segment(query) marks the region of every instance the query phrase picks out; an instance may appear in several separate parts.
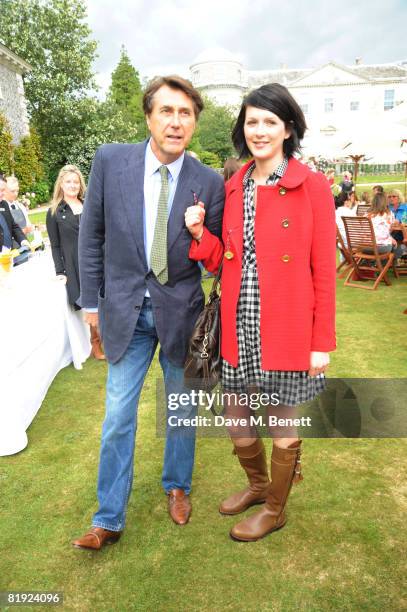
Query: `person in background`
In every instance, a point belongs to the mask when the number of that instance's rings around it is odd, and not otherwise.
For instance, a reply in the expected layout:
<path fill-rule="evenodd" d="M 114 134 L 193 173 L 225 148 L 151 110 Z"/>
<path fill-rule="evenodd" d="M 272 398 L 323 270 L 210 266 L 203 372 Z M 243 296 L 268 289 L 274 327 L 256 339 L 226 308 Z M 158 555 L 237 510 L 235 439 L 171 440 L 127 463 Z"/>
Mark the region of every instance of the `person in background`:
<path fill-rule="evenodd" d="M 324 176 L 297 161 L 294 156 L 304 135 L 306 124 L 302 109 L 284 86 L 272 83 L 251 91 L 244 100 L 231 137 L 240 158 L 253 157 L 227 182 L 223 230 L 223 244 L 212 235 L 200 241 L 192 240 L 189 257 L 195 260 L 203 260 L 205 266 L 215 273 L 223 260 L 222 274 L 221 323 L 222 386 L 230 400 L 225 405 L 225 418 L 234 417 L 240 424 L 229 428 L 236 455 L 249 480 L 249 487 L 234 494 L 222 502 L 219 509 L 221 514 L 237 515 L 253 505 L 265 503 L 260 510 L 233 527 L 230 534 L 234 540 L 255 541 L 283 527 L 286 521 L 285 508 L 292 484 L 301 480 L 300 460 L 301 444 L 296 428 L 270 426 L 270 417 L 294 417 L 299 404 L 313 399 L 325 388 L 324 373 L 329 363 L 329 352 L 335 349 L 336 226 L 332 193 Z M 251 418 L 250 400 L 252 389 L 268 395 L 276 393 L 278 406 L 269 400 L 267 421 L 273 440 L 270 483 L 268 473 L 265 447 L 254 426 L 244 426 Z M 193 237 L 201 231 L 202 223 L 186 218 L 186 224 Z"/>
<path fill-rule="evenodd" d="M 338 198 L 338 206 L 335 211 L 336 223 L 345 245 L 347 248 L 347 241 L 346 234 L 343 222 L 342 217 L 347 216 L 356 216 L 356 212 L 357 206 L 356 206 L 354 198 L 352 198 L 353 193 L 349 194 L 342 192 Z"/>
<path fill-rule="evenodd" d="M 60 170 L 55 185 L 51 205 L 47 212 L 46 223 L 57 278 L 66 284 L 69 304 L 76 310 L 80 310 L 78 303 L 80 291 L 78 252 L 78 241 L 80 220 L 83 210 L 83 203 L 86 187 L 82 174 L 76 165 L 66 165 Z M 101 346 L 101 340 L 96 326 L 90 326 L 91 335 L 92 353 L 95 358 L 101 360 L 105 359 Z"/>
<path fill-rule="evenodd" d="M 384 193 L 376 193 L 373 198 L 371 204 L 371 208 L 366 216 L 370 218 L 372 222 L 379 254 L 390 252 L 397 247 L 397 242 L 391 235 L 391 227 L 394 221 L 394 215 L 389 209 L 386 197 Z"/>
<path fill-rule="evenodd" d="M 343 179 L 341 183 L 340 184 L 341 192 L 344 192 L 348 194 L 352 192 L 354 188 L 354 185 L 352 181 L 352 176 L 350 172 L 349 171 L 345 171 L 344 173 L 343 171 Z"/>
<path fill-rule="evenodd" d="M 328 168 L 325 172 L 325 177 L 326 177 L 331 188 L 334 184 L 335 182 L 335 172 L 334 168 Z"/>
<path fill-rule="evenodd" d="M 238 159 L 234 157 L 231 157 L 225 160 L 223 171 L 224 182 L 226 183 L 241 167 L 241 164 Z"/>
<path fill-rule="evenodd" d="M 403 201 L 403 195 L 401 191 L 397 189 L 393 189 L 388 192 L 388 202 L 390 211 L 394 214 L 394 221 L 392 225 L 392 236 L 397 242 L 398 246 L 407 245 L 407 203 Z M 398 249 L 399 256 L 407 251 L 407 247 Z"/>
<path fill-rule="evenodd" d="M 22 203 L 18 201 L 19 189 L 19 180 L 14 176 L 7 176 L 6 181 L 5 198 L 9 205 L 14 220 L 21 228 L 25 235 L 31 233 L 34 229 L 30 221 L 26 207 Z"/>
<path fill-rule="evenodd" d="M 18 224 L 14 220 L 8 203 L 5 199 L 5 193 L 7 185 L 5 177 L 0 174 L 0 225 L 2 246 L 12 249 L 13 247 L 13 240 L 15 241 L 18 247 L 26 247 L 30 248 L 29 242 L 26 238 L 24 233 Z"/>
<path fill-rule="evenodd" d="M 367 205 L 371 203 L 371 196 L 369 192 L 368 191 L 364 191 L 361 195 L 361 202 L 359 203 Z"/>
<path fill-rule="evenodd" d="M 373 196 L 377 194 L 384 194 L 384 189 L 382 185 L 375 185 L 372 190 L 372 192 Z"/>

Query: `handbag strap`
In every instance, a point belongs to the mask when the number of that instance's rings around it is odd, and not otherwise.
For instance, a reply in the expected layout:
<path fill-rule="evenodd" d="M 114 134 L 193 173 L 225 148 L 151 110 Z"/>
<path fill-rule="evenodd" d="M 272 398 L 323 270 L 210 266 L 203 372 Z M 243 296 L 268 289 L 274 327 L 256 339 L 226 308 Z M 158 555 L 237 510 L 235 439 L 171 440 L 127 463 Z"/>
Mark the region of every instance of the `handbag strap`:
<path fill-rule="evenodd" d="M 222 260 L 215 278 L 214 279 L 211 290 L 209 296 L 209 303 L 213 297 L 218 295 L 218 286 L 220 282 L 221 275 L 223 266 L 223 258 Z"/>

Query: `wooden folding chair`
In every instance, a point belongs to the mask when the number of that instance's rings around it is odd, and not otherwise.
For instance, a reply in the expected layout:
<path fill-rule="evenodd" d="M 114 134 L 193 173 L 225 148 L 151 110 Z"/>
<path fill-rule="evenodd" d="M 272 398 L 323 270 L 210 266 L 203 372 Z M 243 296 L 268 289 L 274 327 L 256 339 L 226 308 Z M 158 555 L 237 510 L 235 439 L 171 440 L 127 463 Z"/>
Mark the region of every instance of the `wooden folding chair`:
<path fill-rule="evenodd" d="M 369 217 L 342 217 L 347 238 L 348 249 L 352 259 L 352 268 L 349 272 L 343 285 L 361 288 L 369 290 L 376 290 L 381 280 L 388 285 L 392 285 L 386 274 L 393 263 L 394 257 L 394 253 L 379 253 L 377 245 L 372 222 Z M 373 286 L 368 286 L 358 281 L 370 280 L 374 280 Z M 352 282 L 352 279 L 357 282 Z"/>
<path fill-rule="evenodd" d="M 358 204 L 356 210 L 356 216 L 364 216 L 370 209 L 370 205 L 368 204 Z"/>
<path fill-rule="evenodd" d="M 352 258 L 351 254 L 349 252 L 344 243 L 343 238 L 337 225 L 336 227 L 336 244 L 339 251 L 343 259 L 336 268 L 336 272 L 339 273 L 343 267 L 344 268 L 338 278 L 344 278 L 350 267 L 353 267 Z"/>

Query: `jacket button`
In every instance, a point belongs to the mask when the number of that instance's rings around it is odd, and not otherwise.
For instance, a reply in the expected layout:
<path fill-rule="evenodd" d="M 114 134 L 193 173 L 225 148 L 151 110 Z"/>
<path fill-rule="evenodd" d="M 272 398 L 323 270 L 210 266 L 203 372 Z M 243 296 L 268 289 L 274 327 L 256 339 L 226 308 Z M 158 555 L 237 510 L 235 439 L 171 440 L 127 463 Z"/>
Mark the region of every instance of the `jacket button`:
<path fill-rule="evenodd" d="M 288 228 L 289 226 L 289 219 L 283 219 L 282 223 L 282 227 L 284 228 Z"/>
<path fill-rule="evenodd" d="M 284 187 L 280 187 L 279 192 L 280 195 L 284 196 L 287 192 L 287 191 Z"/>
<path fill-rule="evenodd" d="M 286 254 L 281 257 L 281 259 L 284 263 L 288 263 L 290 260 L 291 259 L 289 255 Z"/>

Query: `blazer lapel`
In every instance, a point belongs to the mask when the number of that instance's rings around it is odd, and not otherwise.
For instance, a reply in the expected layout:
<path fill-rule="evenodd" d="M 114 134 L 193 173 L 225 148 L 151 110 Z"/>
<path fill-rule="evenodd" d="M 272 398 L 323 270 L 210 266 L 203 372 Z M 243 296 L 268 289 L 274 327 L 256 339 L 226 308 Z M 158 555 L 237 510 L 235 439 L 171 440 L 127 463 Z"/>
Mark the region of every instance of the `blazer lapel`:
<path fill-rule="evenodd" d="M 193 164 L 187 154 L 185 154 L 183 165 L 179 177 L 168 222 L 167 245 L 168 252 L 171 249 L 179 235 L 185 226 L 184 216 L 187 207 L 194 204 L 194 193 L 198 200 L 202 190 L 202 186 L 197 179 Z"/>
<path fill-rule="evenodd" d="M 147 265 L 144 244 L 144 181 L 145 159 L 145 148 L 148 141 L 135 145 L 127 159 L 127 166 L 119 171 L 119 180 L 124 211 L 127 217 L 128 226 L 134 237 L 135 242 L 139 255 L 143 262 L 147 271 Z"/>

